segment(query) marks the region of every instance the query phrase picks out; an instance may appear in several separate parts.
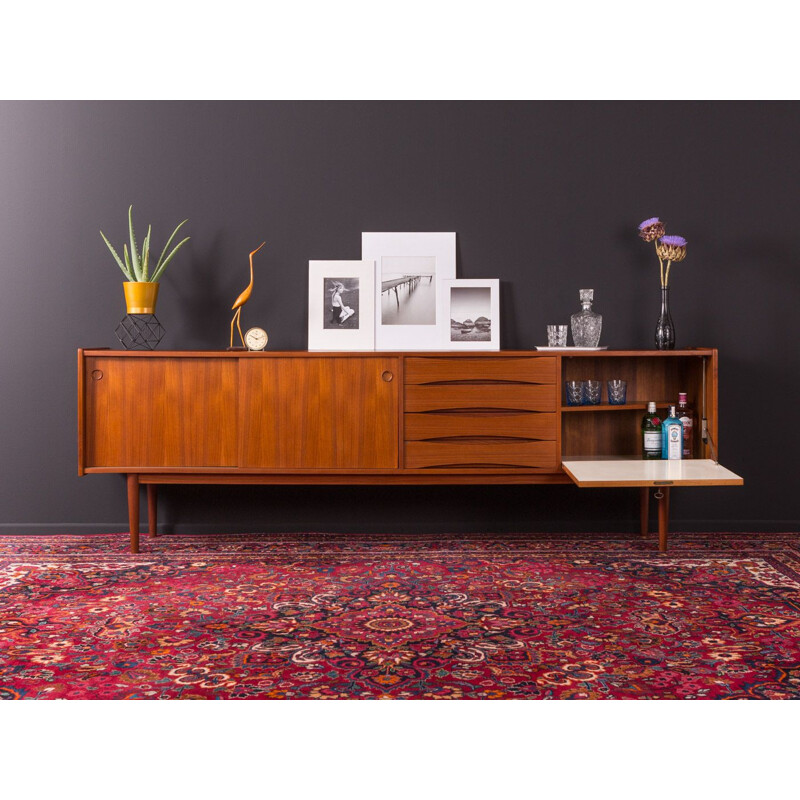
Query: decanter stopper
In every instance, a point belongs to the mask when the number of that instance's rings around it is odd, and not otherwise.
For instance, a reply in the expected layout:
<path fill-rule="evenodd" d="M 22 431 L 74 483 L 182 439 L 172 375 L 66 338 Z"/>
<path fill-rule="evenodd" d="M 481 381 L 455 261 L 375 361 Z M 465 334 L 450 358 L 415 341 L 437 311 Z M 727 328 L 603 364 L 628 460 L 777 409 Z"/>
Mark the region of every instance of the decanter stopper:
<path fill-rule="evenodd" d="M 602 325 L 602 315 L 591 310 L 593 299 L 593 289 L 581 289 L 579 294 L 582 307 L 581 311 L 571 316 L 571 328 L 574 347 L 598 347 Z"/>

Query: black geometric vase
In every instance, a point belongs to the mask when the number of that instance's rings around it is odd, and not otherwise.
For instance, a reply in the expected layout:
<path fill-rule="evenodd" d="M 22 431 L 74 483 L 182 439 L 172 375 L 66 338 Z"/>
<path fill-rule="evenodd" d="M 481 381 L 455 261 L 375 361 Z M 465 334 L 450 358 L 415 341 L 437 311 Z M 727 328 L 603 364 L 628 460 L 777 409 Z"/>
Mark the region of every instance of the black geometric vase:
<path fill-rule="evenodd" d="M 671 317 L 669 305 L 669 287 L 662 287 L 661 292 L 661 311 L 655 331 L 655 337 L 656 349 L 661 350 L 671 350 L 675 349 L 675 334 L 674 325 Z"/>
<path fill-rule="evenodd" d="M 121 344 L 128 350 L 152 350 L 157 347 L 164 335 L 165 330 L 154 314 L 128 314 L 122 319 L 115 332 Z"/>

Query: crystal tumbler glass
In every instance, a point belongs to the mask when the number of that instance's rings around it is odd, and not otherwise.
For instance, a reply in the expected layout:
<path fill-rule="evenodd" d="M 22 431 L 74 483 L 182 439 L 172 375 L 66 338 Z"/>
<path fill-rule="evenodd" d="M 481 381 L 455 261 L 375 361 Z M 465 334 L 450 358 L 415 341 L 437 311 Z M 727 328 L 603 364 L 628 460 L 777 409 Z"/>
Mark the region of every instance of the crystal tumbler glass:
<path fill-rule="evenodd" d="M 566 395 L 566 402 L 568 406 L 574 406 L 581 405 L 583 401 L 583 382 L 581 381 L 572 380 L 572 381 L 565 381 Z"/>
<path fill-rule="evenodd" d="M 627 382 L 619 379 L 607 380 L 607 387 L 608 403 L 611 405 L 626 405 Z"/>
<path fill-rule="evenodd" d="M 595 380 L 587 380 L 583 382 L 583 404 L 588 405 L 596 405 L 601 403 L 602 385 L 601 381 Z"/>
<path fill-rule="evenodd" d="M 547 331 L 548 347 L 566 347 L 567 343 L 568 325 L 547 325 Z"/>

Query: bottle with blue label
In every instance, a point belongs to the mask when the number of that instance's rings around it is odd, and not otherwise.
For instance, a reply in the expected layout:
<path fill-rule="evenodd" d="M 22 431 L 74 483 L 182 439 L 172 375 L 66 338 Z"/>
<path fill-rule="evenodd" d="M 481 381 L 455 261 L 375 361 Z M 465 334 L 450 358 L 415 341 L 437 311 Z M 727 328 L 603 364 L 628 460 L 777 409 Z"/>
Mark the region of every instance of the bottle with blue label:
<path fill-rule="evenodd" d="M 673 405 L 669 407 L 669 416 L 662 422 L 662 459 L 675 460 L 681 460 L 683 453 L 683 426 L 680 419 L 677 416 L 676 407 Z"/>

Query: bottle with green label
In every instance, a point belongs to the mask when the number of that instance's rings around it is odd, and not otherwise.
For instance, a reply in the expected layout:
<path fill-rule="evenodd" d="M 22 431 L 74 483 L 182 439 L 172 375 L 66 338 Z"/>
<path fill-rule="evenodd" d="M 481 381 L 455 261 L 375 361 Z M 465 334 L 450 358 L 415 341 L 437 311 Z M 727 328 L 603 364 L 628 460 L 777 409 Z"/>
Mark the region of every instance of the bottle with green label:
<path fill-rule="evenodd" d="M 662 422 L 662 458 L 670 460 L 680 460 L 683 455 L 683 426 L 677 415 L 675 405 L 669 406 L 669 416 Z"/>
<path fill-rule="evenodd" d="M 648 402 L 647 411 L 643 418 L 641 427 L 643 439 L 642 453 L 644 459 L 662 459 L 662 424 L 660 419 L 656 414 L 656 403 L 652 401 Z"/>

